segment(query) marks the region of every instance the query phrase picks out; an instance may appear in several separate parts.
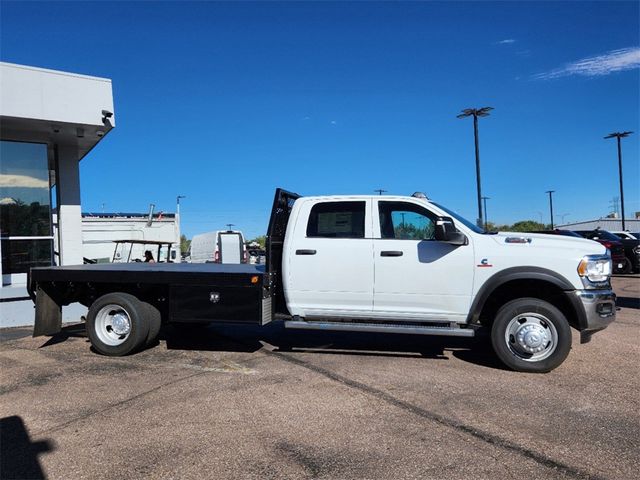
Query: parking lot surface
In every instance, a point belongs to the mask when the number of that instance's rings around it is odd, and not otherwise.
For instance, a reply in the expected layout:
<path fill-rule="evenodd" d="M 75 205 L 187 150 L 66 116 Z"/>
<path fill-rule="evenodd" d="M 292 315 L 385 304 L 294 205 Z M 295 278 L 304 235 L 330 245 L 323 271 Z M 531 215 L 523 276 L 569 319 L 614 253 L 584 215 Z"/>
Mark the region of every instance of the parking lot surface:
<path fill-rule="evenodd" d="M 572 351 L 563 366 L 548 374 L 524 374 L 505 370 L 495 358 L 486 338 L 467 339 L 368 334 L 288 331 L 278 322 L 263 328 L 220 326 L 188 330 L 166 327 L 156 347 L 126 358 L 108 358 L 91 352 L 82 324 L 68 326 L 56 337 L 31 338 L 27 329 L 5 329 L 0 346 L 1 478 L 104 479 L 141 478 L 310 478 L 557 479 L 636 479 L 640 470 L 639 364 L 640 324 L 640 277 L 614 277 L 613 282 L 620 308 L 616 322 L 582 346 L 575 331 Z"/>

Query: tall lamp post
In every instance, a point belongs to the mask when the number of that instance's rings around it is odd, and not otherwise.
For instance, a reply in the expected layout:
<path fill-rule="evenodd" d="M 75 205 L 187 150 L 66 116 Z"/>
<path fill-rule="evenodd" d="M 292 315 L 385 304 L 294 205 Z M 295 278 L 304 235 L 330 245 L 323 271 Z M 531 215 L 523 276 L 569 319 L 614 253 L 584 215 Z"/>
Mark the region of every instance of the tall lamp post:
<path fill-rule="evenodd" d="M 456 118 L 463 118 L 473 116 L 474 120 L 475 157 L 476 165 L 477 194 L 478 214 L 477 225 L 482 228 L 483 224 L 483 219 L 481 186 L 480 167 L 479 147 L 478 124 L 478 117 L 484 117 L 488 116 L 493 107 L 485 107 L 478 109 L 470 109 L 472 108 L 464 109 Z"/>
<path fill-rule="evenodd" d="M 180 254 L 180 258 L 177 260 L 181 261 L 182 257 L 182 252 L 181 231 L 180 220 L 181 222 L 180 213 L 180 200 L 187 197 L 179 194 L 176 198 L 176 226 L 177 232 L 178 246 L 177 250 Z"/>
<path fill-rule="evenodd" d="M 572 215 L 570 213 L 567 213 L 559 215 L 561 218 L 562 225 L 563 224 L 565 223 L 565 217 L 570 216 L 568 215 Z"/>
<path fill-rule="evenodd" d="M 546 191 L 545 194 L 546 192 L 549 196 L 550 214 L 551 226 L 551 230 L 555 229 L 554 228 L 553 217 L 553 205 L 552 194 L 556 192 L 554 191 Z"/>
<path fill-rule="evenodd" d="M 179 194 L 176 198 L 176 213 L 179 217 L 180 213 L 180 200 L 186 198 L 186 196 L 180 195 Z"/>
<path fill-rule="evenodd" d="M 482 198 L 483 202 L 484 224 L 484 228 L 486 232 L 488 229 L 488 216 L 487 212 L 486 201 L 491 198 L 489 197 L 483 196 Z"/>
<path fill-rule="evenodd" d="M 626 230 L 625 225 L 625 215 L 624 204 L 623 183 L 622 162 L 621 143 L 621 139 L 626 137 L 633 133 L 632 131 L 626 131 L 624 132 L 617 132 L 611 133 L 603 138 L 605 139 L 616 138 L 617 140 L 618 161 L 619 167 L 619 174 L 620 196 L 621 207 L 622 225 L 622 231 Z"/>

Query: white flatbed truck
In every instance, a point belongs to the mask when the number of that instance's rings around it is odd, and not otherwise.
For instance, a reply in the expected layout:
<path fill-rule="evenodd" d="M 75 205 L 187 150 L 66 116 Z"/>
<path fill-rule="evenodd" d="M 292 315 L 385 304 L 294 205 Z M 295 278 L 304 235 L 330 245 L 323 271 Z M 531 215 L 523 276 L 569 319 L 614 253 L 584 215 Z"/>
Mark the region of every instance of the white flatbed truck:
<path fill-rule="evenodd" d="M 162 323 L 227 322 L 264 325 L 276 318 L 283 319 L 287 328 L 472 337 L 478 329 L 489 329 L 494 350 L 503 363 L 516 371 L 547 372 L 562 364 L 571 349 L 571 327 L 580 331 L 582 344 L 616 318 L 615 295 L 610 285 L 611 259 L 603 245 L 589 240 L 540 234 L 488 233 L 421 194 L 410 196 L 331 196 L 303 197 L 277 188 L 268 231 L 266 266 L 211 264 L 111 264 L 34 268 L 30 272 L 29 289 L 36 306 L 35 335 L 52 335 L 61 329 L 60 307 L 77 301 L 89 307 L 86 330 L 94 348 L 105 355 L 126 355 L 153 343 Z"/>

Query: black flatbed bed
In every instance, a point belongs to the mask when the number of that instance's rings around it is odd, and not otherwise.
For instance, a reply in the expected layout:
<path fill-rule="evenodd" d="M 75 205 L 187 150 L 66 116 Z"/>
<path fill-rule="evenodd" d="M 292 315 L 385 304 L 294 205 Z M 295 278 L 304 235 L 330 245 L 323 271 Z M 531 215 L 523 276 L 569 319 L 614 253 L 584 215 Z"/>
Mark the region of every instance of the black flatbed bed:
<path fill-rule="evenodd" d="M 182 283 L 198 283 L 230 279 L 236 277 L 252 276 L 265 274 L 265 265 L 204 263 L 200 264 L 182 263 L 151 263 L 137 262 L 130 263 L 89 264 L 51 267 L 39 267 L 31 269 L 31 282 L 54 282 L 58 281 L 69 282 L 119 282 L 170 283 L 178 280 Z"/>
<path fill-rule="evenodd" d="M 207 276 L 232 275 L 265 275 L 265 265 L 205 263 L 152 263 L 136 262 L 134 263 L 99 263 L 88 265 L 68 265 L 56 267 L 39 267 L 31 269 L 31 278 L 36 281 L 105 281 L 125 277 L 129 280 L 149 282 L 162 281 L 174 279 L 176 275 L 181 275 L 185 279 L 192 277 L 203 279 Z"/>
<path fill-rule="evenodd" d="M 145 262 L 73 265 L 32 268 L 28 278 L 28 291 L 36 306 L 34 335 L 51 335 L 61 330 L 61 307 L 77 302 L 89 307 L 97 300 L 111 294 L 117 295 L 118 299 L 134 297 L 141 304 L 147 304 L 160 312 L 163 323 L 195 323 L 228 322 L 263 325 L 269 322 L 277 315 L 288 315 L 283 290 L 280 268 L 286 227 L 293 204 L 298 195 L 281 189 L 276 189 L 267 237 L 267 265 L 206 263 L 198 264 L 183 263 Z"/>

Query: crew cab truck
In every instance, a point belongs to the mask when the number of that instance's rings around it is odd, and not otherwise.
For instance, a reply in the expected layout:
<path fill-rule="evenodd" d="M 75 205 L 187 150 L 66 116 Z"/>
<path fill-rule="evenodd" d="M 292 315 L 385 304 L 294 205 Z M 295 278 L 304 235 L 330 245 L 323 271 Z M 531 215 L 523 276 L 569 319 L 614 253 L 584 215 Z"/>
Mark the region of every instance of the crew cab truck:
<path fill-rule="evenodd" d="M 340 196 L 304 197 L 277 189 L 268 229 L 266 265 L 184 264 L 111 264 L 32 268 L 28 287 L 36 306 L 34 336 L 55 334 L 61 327 L 60 306 L 77 301 L 89 307 L 86 322 L 88 336 L 95 350 L 106 355 L 126 355 L 153 344 L 162 323 L 229 322 L 264 325 L 277 318 L 284 319 L 285 328 L 472 337 L 478 329 L 489 329 L 495 354 L 509 367 L 517 371 L 548 372 L 565 360 L 572 344 L 571 326 L 581 332 L 581 344 L 616 318 L 615 295 L 610 286 L 611 259 L 603 245 L 584 239 L 537 234 L 507 233 L 490 234 L 421 194 L 410 196 Z"/>

